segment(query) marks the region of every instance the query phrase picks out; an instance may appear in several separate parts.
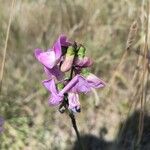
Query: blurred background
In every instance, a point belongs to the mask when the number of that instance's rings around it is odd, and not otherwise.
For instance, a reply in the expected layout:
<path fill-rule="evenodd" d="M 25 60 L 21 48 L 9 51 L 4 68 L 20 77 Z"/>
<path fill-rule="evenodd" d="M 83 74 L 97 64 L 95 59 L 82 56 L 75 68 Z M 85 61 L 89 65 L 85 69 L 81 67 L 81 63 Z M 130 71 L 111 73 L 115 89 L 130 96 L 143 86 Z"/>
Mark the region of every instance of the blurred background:
<path fill-rule="evenodd" d="M 13 13 L 8 40 L 4 72 L 3 76 L 2 89 L 0 95 L 0 116 L 4 118 L 4 130 L 0 136 L 0 150 L 64 150 L 79 149 L 77 146 L 76 136 L 68 116 L 64 114 L 60 114 L 56 108 L 48 106 L 48 93 L 43 87 L 41 82 L 45 77 L 42 66 L 38 63 L 33 54 L 35 48 L 41 48 L 45 50 L 51 47 L 60 34 L 64 33 L 69 37 L 82 44 L 86 47 L 88 56 L 94 60 L 94 64 L 91 69 L 92 72 L 104 80 L 107 84 L 105 88 L 94 91 L 89 94 L 80 96 L 82 111 L 76 115 L 77 122 L 86 150 L 99 150 L 116 149 L 132 150 L 137 148 L 143 150 L 149 150 L 150 136 L 149 99 L 150 97 L 148 72 L 148 67 L 147 42 L 149 38 L 148 33 L 149 12 L 148 9 L 148 0 L 106 0 L 84 0 L 16 0 L 12 13 L 11 8 L 12 0 L 0 0 L 0 67 L 2 66 L 2 62 L 4 55 L 4 49 L 9 18 L 10 14 Z"/>

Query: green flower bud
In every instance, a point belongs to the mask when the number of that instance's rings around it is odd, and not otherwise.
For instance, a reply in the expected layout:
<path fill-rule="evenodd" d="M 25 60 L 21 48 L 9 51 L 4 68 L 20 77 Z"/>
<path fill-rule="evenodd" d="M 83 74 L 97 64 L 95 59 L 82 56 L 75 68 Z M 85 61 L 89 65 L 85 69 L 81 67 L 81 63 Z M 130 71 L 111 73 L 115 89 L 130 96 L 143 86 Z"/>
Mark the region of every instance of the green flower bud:
<path fill-rule="evenodd" d="M 63 89 L 64 88 L 64 84 L 62 83 L 58 83 L 57 86 L 57 88 L 59 91 Z"/>
<path fill-rule="evenodd" d="M 75 55 L 75 48 L 73 46 L 69 46 L 67 50 L 66 55 L 69 56 Z"/>
<path fill-rule="evenodd" d="M 85 76 L 85 77 L 89 75 L 90 73 L 90 72 L 87 68 L 83 68 L 81 71 L 81 75 Z"/>
<path fill-rule="evenodd" d="M 82 46 L 81 46 L 78 51 L 77 55 L 79 56 L 77 57 L 84 58 L 86 49 Z"/>

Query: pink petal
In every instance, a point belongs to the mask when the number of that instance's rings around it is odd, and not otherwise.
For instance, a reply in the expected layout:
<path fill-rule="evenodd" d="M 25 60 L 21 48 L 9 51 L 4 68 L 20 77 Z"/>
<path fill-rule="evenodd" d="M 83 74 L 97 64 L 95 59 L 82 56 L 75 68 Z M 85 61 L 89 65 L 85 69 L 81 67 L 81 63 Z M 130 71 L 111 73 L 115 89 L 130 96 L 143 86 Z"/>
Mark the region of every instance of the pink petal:
<path fill-rule="evenodd" d="M 87 81 L 92 88 L 101 88 L 105 86 L 106 84 L 103 80 L 94 75 L 94 74 L 91 73 L 86 77 Z"/>
<path fill-rule="evenodd" d="M 91 89 L 91 88 L 86 80 L 83 76 L 79 75 L 78 76 L 78 81 L 76 85 L 70 90 L 77 93 L 86 93 L 90 91 Z"/>
<path fill-rule="evenodd" d="M 35 56 L 41 64 L 42 64 L 48 68 L 51 68 L 49 69 L 53 68 L 56 62 L 55 54 L 54 51 L 51 51 L 43 52 L 39 49 L 36 49 L 35 52 Z"/>
<path fill-rule="evenodd" d="M 62 101 L 63 100 L 63 96 L 55 95 L 51 95 L 51 96 L 48 101 L 49 105 L 51 106 L 55 106 L 59 105 Z"/>
<path fill-rule="evenodd" d="M 46 67 L 44 67 L 44 70 L 48 78 L 50 79 L 54 77 L 57 77 L 55 78 L 59 81 L 62 80 L 64 75 L 60 70 L 58 67 L 59 66 L 55 66 L 51 69 L 50 69 Z"/>
<path fill-rule="evenodd" d="M 65 35 L 60 35 L 58 39 L 54 44 L 53 49 L 54 50 L 56 55 L 56 59 L 59 60 L 62 54 L 62 46 L 66 46 L 66 47 L 70 45 L 71 44 Z"/>
<path fill-rule="evenodd" d="M 43 84 L 47 90 L 51 92 L 51 95 L 49 99 L 49 105 L 57 105 L 61 103 L 64 97 L 64 96 L 59 94 L 57 89 L 55 83 L 54 79 L 49 79 L 51 80 L 45 80 L 44 79 Z"/>
<path fill-rule="evenodd" d="M 69 107 L 68 108 L 74 111 L 74 112 L 78 110 L 76 109 L 80 109 L 79 95 L 75 93 L 68 93 L 68 95 Z"/>
<path fill-rule="evenodd" d="M 42 82 L 45 88 L 52 93 L 56 94 L 54 95 L 58 94 L 58 93 L 55 83 L 54 79 L 48 79 L 50 80 L 45 80 Z"/>
<path fill-rule="evenodd" d="M 88 57 L 83 57 L 85 58 L 76 58 L 75 61 L 75 65 L 81 67 L 89 67 L 93 64 L 92 60 Z"/>

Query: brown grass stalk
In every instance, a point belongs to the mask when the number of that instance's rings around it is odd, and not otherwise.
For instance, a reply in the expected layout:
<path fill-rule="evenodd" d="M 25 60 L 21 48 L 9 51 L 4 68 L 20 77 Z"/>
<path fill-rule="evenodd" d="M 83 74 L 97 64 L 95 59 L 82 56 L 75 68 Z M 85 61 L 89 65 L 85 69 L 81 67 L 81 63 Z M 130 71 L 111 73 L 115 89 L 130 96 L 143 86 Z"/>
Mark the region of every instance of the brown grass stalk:
<path fill-rule="evenodd" d="M 11 24 L 13 16 L 13 11 L 15 3 L 16 0 L 12 0 L 11 8 L 10 13 L 8 25 L 7 30 L 5 43 L 3 53 L 2 63 L 0 75 L 0 93 L 2 89 L 2 83 L 4 71 L 6 57 L 8 42 L 9 36 Z"/>
<path fill-rule="evenodd" d="M 128 50 L 128 51 L 132 49 L 132 47 L 134 44 L 137 34 L 138 26 L 138 22 L 136 21 L 134 21 L 130 27 L 130 28 L 127 40 L 126 46 L 126 50 Z"/>
<path fill-rule="evenodd" d="M 149 22 L 149 0 L 147 0 L 147 10 L 146 14 L 147 12 L 146 26 L 145 37 L 144 50 L 143 48 L 144 53 L 143 66 L 142 79 L 141 83 L 142 83 L 141 85 L 142 87 L 140 103 L 141 103 L 141 109 L 139 121 L 139 128 L 138 139 L 138 143 L 136 144 L 139 144 L 140 143 L 143 132 L 144 122 L 145 107 L 146 103 L 147 89 L 147 85 L 146 87 L 148 80 L 147 82 L 148 76 L 147 78 L 148 74 L 148 61 L 146 57 L 147 57 L 148 49 L 148 38 L 149 28 L 148 30 Z"/>

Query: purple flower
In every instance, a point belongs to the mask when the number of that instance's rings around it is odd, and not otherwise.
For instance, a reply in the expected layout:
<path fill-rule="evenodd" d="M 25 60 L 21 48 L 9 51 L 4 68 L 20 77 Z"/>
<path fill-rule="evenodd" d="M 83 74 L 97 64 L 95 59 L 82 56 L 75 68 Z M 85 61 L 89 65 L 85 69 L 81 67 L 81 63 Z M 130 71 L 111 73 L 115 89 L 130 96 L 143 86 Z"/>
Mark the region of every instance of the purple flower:
<path fill-rule="evenodd" d="M 45 87 L 51 94 L 49 98 L 49 105 L 51 105 L 56 106 L 60 104 L 60 108 L 62 108 L 62 106 L 71 110 L 74 112 L 79 112 L 80 110 L 79 95 L 77 94 L 82 93 L 86 93 L 92 90 L 92 88 L 101 88 L 105 86 L 105 82 L 93 74 L 89 72 L 86 68 L 91 66 L 93 62 L 92 61 L 89 57 L 85 57 L 85 54 L 86 50 L 84 46 L 80 44 L 75 43 L 77 42 L 72 43 L 68 40 L 66 36 L 62 35 L 61 35 L 54 44 L 51 49 L 49 49 L 45 52 L 44 52 L 40 49 L 35 49 L 35 56 L 40 63 L 44 66 L 44 70 L 47 76 L 48 80 L 43 80 L 43 84 Z M 69 72 L 67 71 L 71 70 L 70 73 L 69 78 L 64 78 L 65 76 L 65 72 Z"/>
<path fill-rule="evenodd" d="M 45 80 L 43 81 L 43 85 L 45 86 L 47 90 L 51 92 L 51 96 L 49 100 L 49 104 L 53 105 L 57 105 L 61 103 L 63 101 L 64 95 L 64 94 L 69 92 L 74 93 L 86 93 L 92 90 L 90 89 L 93 88 L 100 88 L 105 86 L 105 85 L 104 81 L 103 81 L 94 75 L 90 73 L 86 78 L 80 75 L 76 75 L 63 89 L 59 91 L 56 86 L 55 83 L 54 79 Z"/>
<path fill-rule="evenodd" d="M 52 49 L 49 49 L 45 52 L 44 52 L 40 49 L 39 48 L 35 49 L 35 53 L 34 51 L 35 56 L 39 62 L 45 66 L 46 68 L 45 67 L 46 75 L 47 73 L 49 77 L 52 75 L 56 76 L 57 79 L 60 79 L 60 76 L 62 76 L 61 70 L 60 72 L 57 66 L 57 64 L 61 61 L 62 51 L 62 47 L 69 47 L 67 46 L 71 45 L 71 41 L 70 43 L 66 36 L 63 35 L 62 34 L 54 44 Z"/>
<path fill-rule="evenodd" d="M 72 90 L 76 84 L 78 84 L 78 88 L 80 84 L 78 83 L 82 81 L 82 77 L 79 75 L 78 75 L 74 77 L 63 89 L 59 91 L 56 86 L 54 79 L 45 80 L 44 79 L 43 84 L 48 91 L 50 91 L 51 95 L 49 99 L 49 104 L 52 105 L 58 105 L 62 102 L 64 98 L 64 94 L 67 93 L 68 93 L 68 95 L 69 107 L 67 108 L 74 109 L 72 108 L 76 109 L 79 109 L 80 107 L 79 100 L 77 92 L 72 92 Z M 81 87 L 81 92 L 82 90 L 85 87 Z M 84 85 L 83 86 L 86 84 L 84 82 Z"/>
<path fill-rule="evenodd" d="M 42 64 L 46 67 L 50 69 L 54 67 L 57 63 L 58 64 L 61 58 L 62 54 L 62 46 L 68 47 L 70 44 L 70 43 L 66 36 L 62 35 L 60 36 L 59 36 L 58 40 L 55 42 L 52 49 L 48 49 L 48 51 L 44 52 L 40 49 L 39 48 L 35 49 L 35 56 L 41 64 Z"/>
<path fill-rule="evenodd" d="M 3 117 L 0 116 L 0 134 L 3 130 L 4 121 Z"/>
<path fill-rule="evenodd" d="M 91 73 L 90 74 L 87 70 L 83 72 L 82 75 L 76 75 L 76 78 L 78 78 L 78 81 L 75 85 L 71 90 L 72 92 L 79 93 L 86 93 L 92 90 L 92 88 L 101 88 L 105 86 L 106 85 L 104 81 L 103 80 L 98 78 L 98 77 Z"/>

